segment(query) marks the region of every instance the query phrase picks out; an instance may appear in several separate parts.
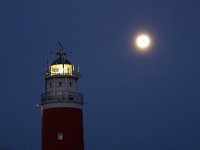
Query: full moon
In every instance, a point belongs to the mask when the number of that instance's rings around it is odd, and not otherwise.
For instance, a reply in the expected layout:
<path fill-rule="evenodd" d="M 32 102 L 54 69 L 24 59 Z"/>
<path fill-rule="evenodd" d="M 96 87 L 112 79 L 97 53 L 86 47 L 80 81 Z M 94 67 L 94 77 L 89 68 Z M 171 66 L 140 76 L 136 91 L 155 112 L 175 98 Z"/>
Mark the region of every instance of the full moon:
<path fill-rule="evenodd" d="M 151 45 L 151 39 L 149 35 L 147 34 L 139 34 L 135 39 L 135 43 L 136 47 L 140 49 L 140 50 L 144 50 L 148 49 Z"/>

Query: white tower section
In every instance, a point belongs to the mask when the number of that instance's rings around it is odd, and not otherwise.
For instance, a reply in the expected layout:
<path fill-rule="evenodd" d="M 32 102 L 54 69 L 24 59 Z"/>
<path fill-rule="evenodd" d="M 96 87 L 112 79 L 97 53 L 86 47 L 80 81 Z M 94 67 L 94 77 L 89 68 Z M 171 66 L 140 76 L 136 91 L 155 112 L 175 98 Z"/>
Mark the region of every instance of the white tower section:
<path fill-rule="evenodd" d="M 71 64 L 68 60 L 64 58 L 65 54 L 64 50 L 62 49 L 56 54 L 60 57 L 54 61 L 53 62 L 50 67 L 48 72 L 46 72 L 45 77 L 45 93 L 42 95 L 41 100 L 42 107 L 43 109 L 47 108 L 64 107 L 70 107 L 82 109 L 83 105 L 83 98 L 82 94 L 77 92 L 77 81 L 80 76 L 80 75 L 79 71 L 75 71 L 74 69 L 74 65 Z"/>

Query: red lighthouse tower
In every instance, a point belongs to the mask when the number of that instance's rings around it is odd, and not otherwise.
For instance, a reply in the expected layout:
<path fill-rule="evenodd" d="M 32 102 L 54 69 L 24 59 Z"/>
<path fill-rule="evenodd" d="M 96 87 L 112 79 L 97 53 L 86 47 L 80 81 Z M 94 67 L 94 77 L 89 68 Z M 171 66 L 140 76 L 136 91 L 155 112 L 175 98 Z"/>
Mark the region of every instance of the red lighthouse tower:
<path fill-rule="evenodd" d="M 63 48 L 60 44 L 61 47 L 58 53 L 57 52 L 58 58 L 54 61 L 53 61 L 48 70 L 45 74 L 45 92 L 41 96 L 42 120 L 42 150 L 84 150 L 83 133 L 83 116 L 82 112 L 83 104 L 83 95 L 77 92 L 77 81 L 79 77 L 79 67 L 77 71 L 75 71 L 74 67 L 69 60 L 65 58 L 66 53 L 65 53 Z"/>

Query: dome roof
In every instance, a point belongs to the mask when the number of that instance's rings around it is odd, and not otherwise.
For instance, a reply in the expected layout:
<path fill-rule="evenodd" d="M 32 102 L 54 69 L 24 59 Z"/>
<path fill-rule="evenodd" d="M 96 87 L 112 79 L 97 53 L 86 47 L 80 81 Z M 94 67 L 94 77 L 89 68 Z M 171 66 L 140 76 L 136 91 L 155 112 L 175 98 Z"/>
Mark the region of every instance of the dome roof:
<path fill-rule="evenodd" d="M 71 62 L 64 58 L 60 57 L 59 58 L 53 61 L 51 65 L 60 64 L 71 64 Z"/>

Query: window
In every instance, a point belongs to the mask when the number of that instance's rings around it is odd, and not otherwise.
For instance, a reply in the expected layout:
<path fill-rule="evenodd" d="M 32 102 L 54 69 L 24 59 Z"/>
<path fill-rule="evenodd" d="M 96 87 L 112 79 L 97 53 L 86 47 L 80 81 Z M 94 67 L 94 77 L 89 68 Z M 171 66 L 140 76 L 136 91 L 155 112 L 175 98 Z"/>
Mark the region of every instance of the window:
<path fill-rule="evenodd" d="M 72 87 L 72 82 L 68 83 L 70 84 L 70 87 Z"/>
<path fill-rule="evenodd" d="M 74 96 L 73 95 L 69 95 L 69 100 L 74 100 Z"/>
<path fill-rule="evenodd" d="M 62 86 L 62 82 L 59 82 L 59 86 Z"/>
<path fill-rule="evenodd" d="M 58 133 L 58 140 L 63 140 L 63 133 Z"/>

